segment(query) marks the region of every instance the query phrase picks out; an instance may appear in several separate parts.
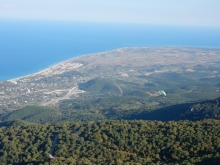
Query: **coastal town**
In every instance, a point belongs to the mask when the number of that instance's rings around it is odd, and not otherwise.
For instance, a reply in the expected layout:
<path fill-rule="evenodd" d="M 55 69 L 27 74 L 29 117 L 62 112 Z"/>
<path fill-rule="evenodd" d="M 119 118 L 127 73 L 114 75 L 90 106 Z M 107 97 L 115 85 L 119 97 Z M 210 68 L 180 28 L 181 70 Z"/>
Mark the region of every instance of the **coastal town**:
<path fill-rule="evenodd" d="M 84 92 L 79 90 L 78 91 L 77 83 L 84 80 L 78 76 L 74 74 L 71 79 L 63 77 L 62 75 L 64 72 L 67 73 L 78 69 L 83 64 L 67 61 L 57 64 L 51 67 L 36 73 L 22 77 L 17 78 L 13 79 L 0 83 L 0 90 L 1 88 L 0 97 L 0 106 L 3 111 L 5 106 L 7 110 L 12 109 L 23 107 L 27 105 L 33 105 L 31 104 L 41 103 L 41 105 L 46 105 L 58 102 L 61 99 L 68 99 L 72 95 Z"/>

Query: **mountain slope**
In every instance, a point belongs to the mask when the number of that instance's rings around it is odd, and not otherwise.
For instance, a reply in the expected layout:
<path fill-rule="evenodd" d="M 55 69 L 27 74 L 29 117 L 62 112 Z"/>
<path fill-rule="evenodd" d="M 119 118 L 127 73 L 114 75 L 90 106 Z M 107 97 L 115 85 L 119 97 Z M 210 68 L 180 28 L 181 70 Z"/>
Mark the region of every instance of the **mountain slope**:
<path fill-rule="evenodd" d="M 191 106 L 189 108 L 187 112 L 183 114 L 182 119 L 195 120 L 199 120 L 211 118 L 214 119 L 220 119 L 220 97 L 214 100 L 210 100 L 198 103 Z"/>
<path fill-rule="evenodd" d="M 144 111 L 131 114 L 127 115 L 129 116 L 124 116 L 123 119 L 127 119 L 132 120 L 136 119 L 149 120 L 159 120 L 164 121 L 177 120 L 175 121 L 182 120 L 189 120 L 194 121 L 208 119 L 220 119 L 220 108 L 219 101 L 220 103 L 220 98 L 217 98 L 217 99 L 199 102 L 197 103 L 193 103 L 181 104 L 173 105 L 151 111 Z"/>

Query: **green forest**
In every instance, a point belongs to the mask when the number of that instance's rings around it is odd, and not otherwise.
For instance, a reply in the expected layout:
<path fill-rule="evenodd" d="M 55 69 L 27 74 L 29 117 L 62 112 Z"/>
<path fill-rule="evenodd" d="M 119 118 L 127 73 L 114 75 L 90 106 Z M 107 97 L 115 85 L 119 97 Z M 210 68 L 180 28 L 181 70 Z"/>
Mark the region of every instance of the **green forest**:
<path fill-rule="evenodd" d="M 193 103 L 185 103 L 173 105 L 155 106 L 153 109 L 151 105 L 140 106 L 138 107 L 136 102 L 140 98 L 131 96 L 129 97 L 121 97 L 114 96 L 106 98 L 98 99 L 80 100 L 82 101 L 71 99 L 62 101 L 58 107 L 36 106 L 27 106 L 21 109 L 14 111 L 2 114 L 0 114 L 0 121 L 18 120 L 22 120 L 30 122 L 39 123 L 44 124 L 42 123 L 61 122 L 67 121 L 74 122 L 85 122 L 105 120 L 151 120 L 170 121 L 189 120 L 194 121 L 206 119 L 220 119 L 220 98 Z M 159 99 L 166 99 L 164 96 Z"/>
<path fill-rule="evenodd" d="M 79 122 L 66 122 L 46 124 L 35 124 L 17 120 L 19 121 L 2 122 L 0 129 L 0 159 L 1 165 L 11 164 L 16 165 L 54 165 L 58 164 L 62 165 L 99 164 L 116 164 L 139 165 L 143 164 L 150 165 L 170 164 L 171 165 L 194 165 L 220 164 L 220 120 L 204 120 L 195 122 L 186 120 L 182 121 L 171 121 L 167 122 L 136 120 L 131 121 L 125 120 L 113 120 L 83 123 Z M 58 135 L 58 140 L 53 152 L 54 160 L 48 157 L 55 135 Z"/>

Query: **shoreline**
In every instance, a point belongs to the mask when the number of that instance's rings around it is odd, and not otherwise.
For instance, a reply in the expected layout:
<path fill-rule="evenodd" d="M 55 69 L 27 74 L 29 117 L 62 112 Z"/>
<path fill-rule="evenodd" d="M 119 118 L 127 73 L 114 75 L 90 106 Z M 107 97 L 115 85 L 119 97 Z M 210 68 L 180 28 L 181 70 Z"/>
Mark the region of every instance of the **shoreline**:
<path fill-rule="evenodd" d="M 14 83 L 18 80 L 24 78 L 32 76 L 43 73 L 44 72 L 46 71 L 44 70 L 48 70 L 59 65 L 62 65 L 64 63 L 76 60 L 76 59 L 83 58 L 96 55 L 102 54 L 107 52 L 116 51 L 128 48 L 144 48 L 142 47 L 124 47 L 116 49 L 106 51 L 98 52 L 97 53 L 85 54 L 74 57 L 71 58 L 60 62 L 55 63 L 43 69 L 40 69 L 40 70 L 33 73 L 28 74 L 26 75 L 13 78 L 9 79 L 0 81 L 0 83 L 5 82 L 10 82 Z M 150 46 L 149 48 L 151 48 Z"/>
<path fill-rule="evenodd" d="M 72 62 L 72 59 L 70 59 L 68 60 L 57 63 L 53 65 L 51 65 L 48 67 L 44 69 L 34 73 L 25 75 L 23 76 L 17 77 L 12 79 L 6 80 L 5 81 L 11 82 L 16 84 L 18 82 L 15 82 L 21 79 L 29 77 L 34 77 L 32 76 L 43 74 L 48 71 L 53 69 L 54 68 L 61 66 L 59 65 L 64 65 L 65 63 Z"/>
<path fill-rule="evenodd" d="M 44 69 L 42 69 L 36 72 L 22 76 L 21 76 L 14 78 L 1 81 L 0 79 L 0 83 L 5 82 L 10 82 L 15 84 L 18 82 L 15 82 L 23 78 L 30 77 L 40 74 L 41 74 L 47 70 L 51 70 L 52 68 L 56 67 L 65 63 L 72 62 L 77 59 L 82 58 L 83 58 L 96 55 L 102 54 L 107 52 L 120 50 L 122 49 L 129 48 L 127 47 L 122 47 L 124 48 L 114 49 L 109 51 L 105 51 L 96 53 L 88 54 L 81 55 L 74 57 L 70 58 L 70 59 L 55 63 L 51 65 L 50 65 Z"/>
<path fill-rule="evenodd" d="M 70 59 L 54 63 L 55 64 L 50 65 L 43 69 L 40 69 L 40 70 L 33 73 L 28 74 L 26 75 L 13 78 L 5 80 L 0 80 L 0 83 L 9 81 L 10 82 L 14 82 L 20 79 L 32 76 L 43 73 L 46 70 L 50 69 L 59 65 L 62 65 L 63 63 L 75 60 L 81 57 L 92 55 L 95 55 L 93 54 L 84 54 L 86 55 L 81 55 L 74 57 L 70 58 Z"/>
<path fill-rule="evenodd" d="M 17 83 L 15 82 L 23 78 L 34 76 L 38 74 L 41 74 L 47 70 L 50 70 L 56 67 L 65 63 L 72 62 L 75 60 L 82 58 L 103 54 L 107 52 L 118 51 L 129 48 L 161 48 L 178 48 L 201 49 L 219 49 L 220 51 L 220 48 L 203 47 L 199 47 L 179 46 L 142 46 L 138 47 L 139 46 L 135 47 L 124 47 L 111 50 L 95 53 L 79 55 L 80 56 L 73 57 L 69 59 L 63 61 L 57 62 L 43 69 L 40 69 L 40 70 L 33 73 L 28 74 L 26 75 L 13 78 L 5 80 L 0 80 L 0 83 L 7 82 Z"/>

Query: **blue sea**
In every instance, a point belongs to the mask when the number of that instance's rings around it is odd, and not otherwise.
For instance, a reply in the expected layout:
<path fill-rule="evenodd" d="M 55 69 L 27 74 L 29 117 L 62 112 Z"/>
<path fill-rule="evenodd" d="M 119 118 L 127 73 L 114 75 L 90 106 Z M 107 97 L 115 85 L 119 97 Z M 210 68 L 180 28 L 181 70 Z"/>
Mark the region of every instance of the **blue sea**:
<path fill-rule="evenodd" d="M 17 20 L 0 20 L 0 81 L 2 81 L 37 72 L 59 62 L 78 56 L 106 51 L 124 47 L 151 47 L 178 46 L 195 47 L 220 48 L 220 28 L 206 27 L 179 26 L 163 25 L 133 24 L 86 22 L 45 21 Z"/>

